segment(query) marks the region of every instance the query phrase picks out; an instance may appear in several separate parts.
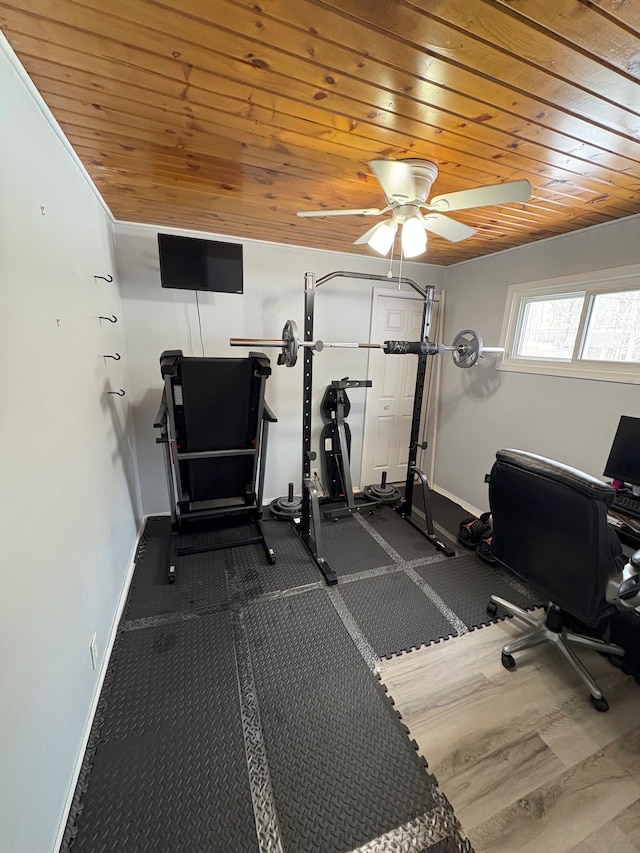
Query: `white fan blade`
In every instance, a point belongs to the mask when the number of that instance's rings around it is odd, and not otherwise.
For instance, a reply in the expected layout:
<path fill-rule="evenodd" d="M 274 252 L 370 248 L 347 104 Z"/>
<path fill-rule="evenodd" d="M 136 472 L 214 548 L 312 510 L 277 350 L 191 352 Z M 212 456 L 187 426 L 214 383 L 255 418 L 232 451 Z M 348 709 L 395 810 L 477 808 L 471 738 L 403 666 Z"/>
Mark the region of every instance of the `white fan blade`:
<path fill-rule="evenodd" d="M 386 219 L 385 221 L 379 222 L 374 225 L 358 238 L 354 242 L 353 244 L 356 245 L 367 243 L 373 234 L 380 228 L 385 225 Z"/>
<path fill-rule="evenodd" d="M 385 211 L 377 208 L 364 208 L 362 209 L 323 210 L 311 211 L 301 211 L 297 212 L 297 216 L 302 217 L 339 216 L 340 215 L 379 215 Z"/>
<path fill-rule="evenodd" d="M 430 200 L 428 208 L 443 211 L 458 210 L 491 205 L 506 204 L 518 201 L 525 201 L 531 196 L 531 187 L 529 180 L 519 180 L 454 192 L 449 194 L 438 196 Z"/>
<path fill-rule="evenodd" d="M 376 176 L 383 190 L 388 201 L 394 200 L 402 203 L 416 199 L 417 192 L 411 165 L 401 161 L 381 160 L 371 160 L 368 164 Z"/>
<path fill-rule="evenodd" d="M 419 217 L 426 229 L 452 242 L 457 242 L 472 236 L 477 230 L 455 220 L 437 213 L 430 213 Z"/>

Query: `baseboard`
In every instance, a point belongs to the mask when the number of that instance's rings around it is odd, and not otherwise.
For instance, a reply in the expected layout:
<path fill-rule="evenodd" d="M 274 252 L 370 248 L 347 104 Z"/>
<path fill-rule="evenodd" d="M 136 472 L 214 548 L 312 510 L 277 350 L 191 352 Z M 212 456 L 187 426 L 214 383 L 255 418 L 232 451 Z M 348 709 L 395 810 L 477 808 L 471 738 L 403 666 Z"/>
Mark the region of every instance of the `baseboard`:
<path fill-rule="evenodd" d="M 478 517 L 483 513 L 487 511 L 486 509 L 480 509 L 474 506 L 455 495 L 440 487 L 435 484 L 431 486 L 432 490 L 458 504 L 472 515 Z"/>
<path fill-rule="evenodd" d="M 129 561 L 128 568 L 124 579 L 115 614 L 111 627 L 105 651 L 96 684 L 75 767 L 72 778 L 72 782 L 62 814 L 62 819 L 56 837 L 52 853 L 58 853 L 62 843 L 78 781 L 84 760 L 87 746 L 113 647 L 117 630 L 124 608 L 135 567 L 135 558 L 138 547 L 147 519 L 146 514 L 140 522 Z"/>

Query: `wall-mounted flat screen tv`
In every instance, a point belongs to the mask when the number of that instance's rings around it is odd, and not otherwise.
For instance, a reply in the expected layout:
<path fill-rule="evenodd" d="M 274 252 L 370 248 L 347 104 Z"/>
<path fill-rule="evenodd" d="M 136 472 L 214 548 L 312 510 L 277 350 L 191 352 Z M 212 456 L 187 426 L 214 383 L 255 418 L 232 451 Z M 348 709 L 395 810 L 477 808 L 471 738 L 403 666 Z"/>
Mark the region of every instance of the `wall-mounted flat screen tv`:
<path fill-rule="evenodd" d="M 160 264 L 161 284 L 163 288 L 232 293 L 243 294 L 243 244 L 231 243 L 158 233 L 158 247 Z"/>

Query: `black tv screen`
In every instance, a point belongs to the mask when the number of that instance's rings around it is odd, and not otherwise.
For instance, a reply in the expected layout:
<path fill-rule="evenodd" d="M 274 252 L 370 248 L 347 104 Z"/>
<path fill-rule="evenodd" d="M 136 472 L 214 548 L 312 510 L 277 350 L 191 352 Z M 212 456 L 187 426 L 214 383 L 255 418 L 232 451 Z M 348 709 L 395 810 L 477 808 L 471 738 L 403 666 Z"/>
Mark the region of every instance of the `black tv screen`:
<path fill-rule="evenodd" d="M 238 244 L 158 233 L 158 247 L 160 264 L 161 284 L 164 288 L 233 293 L 243 294 L 243 246 Z"/>
<path fill-rule="evenodd" d="M 603 475 L 629 484 L 640 486 L 640 418 L 631 417 L 622 415 L 620 419 Z"/>

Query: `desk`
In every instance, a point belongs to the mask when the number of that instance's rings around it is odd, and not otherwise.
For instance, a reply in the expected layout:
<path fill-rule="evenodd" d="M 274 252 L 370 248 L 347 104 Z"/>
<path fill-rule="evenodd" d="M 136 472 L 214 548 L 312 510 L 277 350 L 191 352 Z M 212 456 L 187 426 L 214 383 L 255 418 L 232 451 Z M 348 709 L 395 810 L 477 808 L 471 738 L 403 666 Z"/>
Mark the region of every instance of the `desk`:
<path fill-rule="evenodd" d="M 629 556 L 640 548 L 640 534 L 629 528 L 624 526 L 624 522 L 621 516 L 609 514 L 608 519 L 610 526 L 615 532 L 621 542 L 625 556 Z M 637 518 L 632 521 L 637 524 Z"/>
<path fill-rule="evenodd" d="M 640 613 L 637 609 L 633 611 L 621 611 L 613 616 L 610 623 L 610 640 L 622 646 L 626 651 L 623 668 L 630 676 L 631 674 L 640 685 Z M 621 528 L 622 519 L 617 514 L 608 516 L 610 525 L 620 540 L 624 554 L 627 558 L 633 553 L 640 548 L 640 536 L 628 528 Z"/>

